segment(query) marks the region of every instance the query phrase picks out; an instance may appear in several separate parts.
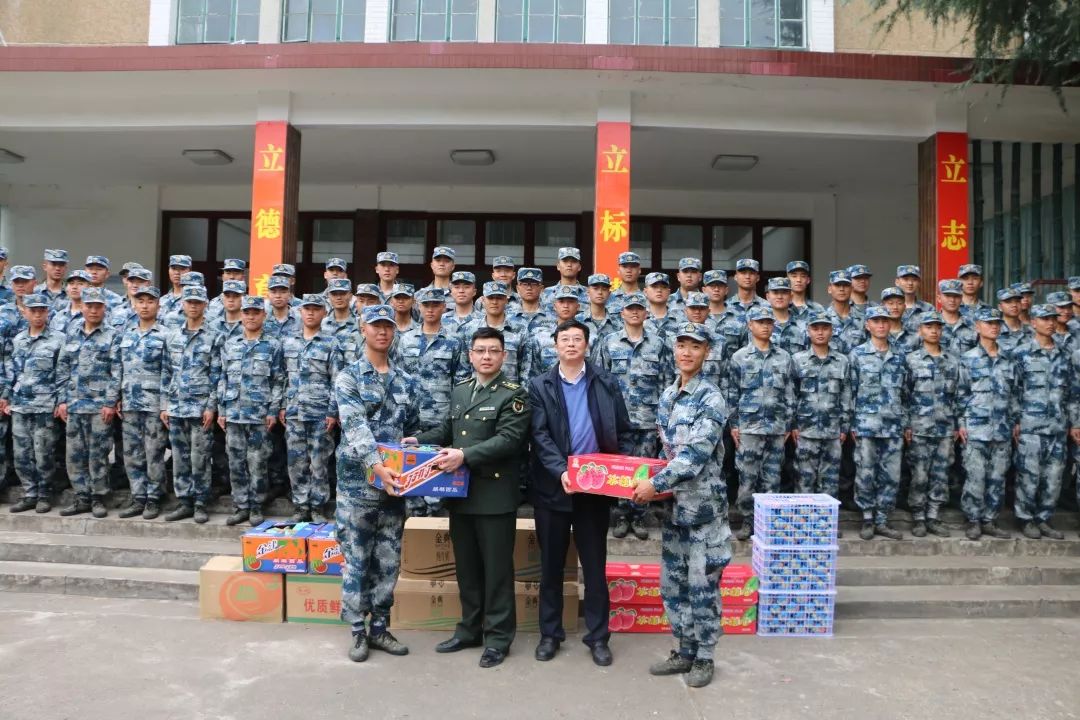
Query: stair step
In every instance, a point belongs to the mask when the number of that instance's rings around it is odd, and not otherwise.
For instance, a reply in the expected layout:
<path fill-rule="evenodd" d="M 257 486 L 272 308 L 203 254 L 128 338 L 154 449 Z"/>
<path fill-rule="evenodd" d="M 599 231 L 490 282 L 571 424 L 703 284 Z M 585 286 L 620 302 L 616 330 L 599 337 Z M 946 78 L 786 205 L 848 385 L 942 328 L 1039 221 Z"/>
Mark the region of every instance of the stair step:
<path fill-rule="evenodd" d="M 44 593 L 106 597 L 118 597 L 175 600 L 195 600 L 198 596 L 198 571 L 132 567 L 118 567 L 62 563 L 10 561 L 0 561 L 0 591 Z"/>
<path fill-rule="evenodd" d="M 25 532 L 40 532 L 67 535 L 106 536 L 127 536 L 131 537 L 187 539 L 201 541 L 237 541 L 249 525 L 245 524 L 230 527 L 225 524 L 225 515 L 211 515 L 208 523 L 200 525 L 190 520 L 166 522 L 160 518 L 153 520 L 144 520 L 140 518 L 122 519 L 113 516 L 97 519 L 86 515 L 67 517 L 61 517 L 54 512 L 49 514 L 13 514 L 0 512 L 0 531 Z M 272 516 L 267 519 L 286 519 Z"/>
<path fill-rule="evenodd" d="M 212 556 L 239 554 L 238 541 L 215 541 L 110 535 L 106 536 L 0 531 L 0 561 L 45 562 L 103 566 L 157 568 L 176 570 L 198 570 Z"/>
<path fill-rule="evenodd" d="M 899 588 L 892 586 L 845 587 L 838 591 L 836 606 L 836 620 L 871 618 L 875 619 L 928 618 L 993 618 L 1080 617 L 1080 587 L 1047 585 L 1037 586 L 934 585 Z"/>

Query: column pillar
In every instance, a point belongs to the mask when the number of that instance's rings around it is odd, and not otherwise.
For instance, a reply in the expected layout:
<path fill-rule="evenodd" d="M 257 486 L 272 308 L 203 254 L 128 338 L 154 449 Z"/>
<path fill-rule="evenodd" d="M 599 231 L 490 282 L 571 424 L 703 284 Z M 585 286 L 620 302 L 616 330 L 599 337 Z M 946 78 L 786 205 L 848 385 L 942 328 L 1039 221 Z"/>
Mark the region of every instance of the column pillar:
<path fill-rule="evenodd" d="M 960 265 L 970 262 L 971 225 L 969 211 L 970 166 L 968 156 L 968 136 L 966 132 L 939 132 L 921 143 L 918 150 L 919 202 L 919 259 L 923 275 L 922 298 L 934 303 L 938 280 L 956 278 Z"/>
<path fill-rule="evenodd" d="M 298 201 L 300 158 L 300 132 L 287 121 L 272 120 L 256 122 L 252 189 L 250 250 L 249 255 L 249 294 L 266 295 L 268 281 L 274 265 L 295 258 L 297 237 Z"/>
<path fill-rule="evenodd" d="M 608 274 L 615 283 L 613 289 L 618 287 L 618 254 L 629 250 L 630 230 L 631 149 L 631 96 L 624 93 L 602 93 L 598 99 L 598 119 L 596 129 L 596 155 L 595 198 L 593 218 L 593 243 L 592 272 Z"/>

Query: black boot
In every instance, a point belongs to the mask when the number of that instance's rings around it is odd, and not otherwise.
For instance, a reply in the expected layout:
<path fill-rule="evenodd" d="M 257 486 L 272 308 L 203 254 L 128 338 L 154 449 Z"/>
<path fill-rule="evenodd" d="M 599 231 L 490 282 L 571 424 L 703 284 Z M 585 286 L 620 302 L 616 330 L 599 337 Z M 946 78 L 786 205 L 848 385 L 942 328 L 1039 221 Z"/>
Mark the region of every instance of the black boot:
<path fill-rule="evenodd" d="M 118 516 L 123 519 L 132 518 L 143 514 L 145 510 L 145 505 L 142 501 L 132 500 L 132 502 L 125 508 L 118 513 Z"/>
<path fill-rule="evenodd" d="M 146 504 L 143 513 L 143 518 L 148 520 L 155 519 L 160 515 L 160 505 L 158 501 L 154 500 L 149 500 Z"/>
<path fill-rule="evenodd" d="M 233 526 L 249 520 L 250 514 L 248 509 L 236 508 L 232 514 L 225 521 L 227 526 Z"/>
<path fill-rule="evenodd" d="M 205 524 L 208 520 L 208 514 L 204 505 L 200 504 L 196 504 L 194 508 L 193 518 L 195 523 L 200 524 Z"/>
<path fill-rule="evenodd" d="M 89 500 L 80 499 L 76 499 L 72 504 L 63 508 L 58 512 L 62 516 L 70 516 L 87 513 L 91 512 L 91 504 Z"/>
<path fill-rule="evenodd" d="M 187 502 L 181 501 L 181 503 L 173 510 L 165 515 L 164 520 L 170 522 L 186 519 L 193 517 L 194 513 L 193 505 Z"/>
<path fill-rule="evenodd" d="M 33 498 L 24 496 L 19 501 L 12 505 L 9 511 L 12 513 L 21 513 L 35 508 L 37 504 L 37 498 Z"/>
<path fill-rule="evenodd" d="M 250 509 L 249 514 L 249 521 L 251 526 L 254 527 L 260 525 L 264 522 L 264 517 L 262 507 L 257 506 Z"/>

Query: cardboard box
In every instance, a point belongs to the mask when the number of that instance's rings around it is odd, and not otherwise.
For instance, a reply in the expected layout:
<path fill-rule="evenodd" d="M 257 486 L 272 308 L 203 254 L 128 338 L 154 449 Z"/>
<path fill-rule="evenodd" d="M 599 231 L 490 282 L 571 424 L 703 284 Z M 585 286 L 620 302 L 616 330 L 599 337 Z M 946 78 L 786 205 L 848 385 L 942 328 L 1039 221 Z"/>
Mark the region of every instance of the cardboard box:
<path fill-rule="evenodd" d="M 258 526 L 246 532 L 241 539 L 244 570 L 251 572 L 290 573 L 307 573 L 307 539 L 321 526 L 317 524 L 266 521 Z"/>
<path fill-rule="evenodd" d="M 721 616 L 721 622 L 724 635 L 754 635 L 757 631 L 757 603 L 750 605 L 729 605 L 725 603 L 722 607 Z"/>
<path fill-rule="evenodd" d="M 245 573 L 241 558 L 234 556 L 216 556 L 207 561 L 199 573 L 199 602 L 201 618 L 270 623 L 282 623 L 284 607 L 284 575 L 276 573 Z"/>
<path fill-rule="evenodd" d="M 469 479 L 469 471 L 464 465 L 453 473 L 445 473 L 434 466 L 434 459 L 441 448 L 434 446 L 415 445 L 407 446 L 379 443 L 378 448 L 383 458 L 383 465 L 400 473 L 402 485 L 397 494 L 402 497 L 422 496 L 428 497 L 464 498 L 468 495 Z M 383 490 L 383 483 L 371 473 L 369 477 L 369 483 L 378 488 Z"/>
<path fill-rule="evenodd" d="M 758 594 L 759 582 L 750 565 L 728 565 L 725 569 L 721 579 L 720 586 L 721 601 L 725 606 L 741 606 L 756 605 L 758 601 Z"/>
<path fill-rule="evenodd" d="M 653 477 L 667 465 L 666 461 L 653 458 L 644 458 L 599 453 L 568 457 L 568 473 L 570 484 L 576 491 L 626 499 L 630 499 L 636 486 L 640 479 Z M 671 492 L 656 495 L 658 500 L 671 497 Z"/>
<path fill-rule="evenodd" d="M 449 518 L 428 518 L 419 517 L 406 519 L 402 548 L 400 577 L 404 578 L 438 580 L 455 580 L 455 559 L 449 533 Z M 515 580 L 523 582 L 534 582 L 540 579 L 540 553 L 535 531 L 535 522 L 531 519 L 521 518 L 516 521 L 514 556 Z M 571 540 L 566 561 L 564 580 L 577 581 L 577 551 Z"/>
<path fill-rule="evenodd" d="M 287 622 L 340 625 L 346 624 L 340 619 L 341 607 L 341 594 L 342 580 L 340 576 L 322 575 L 307 575 L 285 575 L 285 617 Z"/>
<path fill-rule="evenodd" d="M 662 605 L 626 605 L 611 603 L 609 613 L 609 628 L 612 632 L 623 633 L 670 633 L 671 629 L 665 609 Z"/>
<path fill-rule="evenodd" d="M 656 564 L 609 563 L 605 566 L 611 606 L 648 605 L 662 605 L 662 600 L 660 593 L 660 566 Z"/>
<path fill-rule="evenodd" d="M 461 608 L 457 582 L 449 580 L 428 580 L 400 578 L 395 591 L 395 601 L 391 611 L 391 628 L 398 630 L 429 630 L 452 632 L 461 618 Z M 539 583 L 515 582 L 515 595 L 517 630 L 521 632 L 539 632 Z M 577 631 L 579 601 L 577 583 L 566 582 L 564 586 L 563 599 L 563 628 L 569 633 Z"/>
<path fill-rule="evenodd" d="M 341 576 L 344 565 L 344 559 L 339 545 L 336 539 L 336 527 L 334 523 L 326 523 L 317 529 L 307 540 L 307 552 L 308 572 L 312 574 L 332 576 Z"/>

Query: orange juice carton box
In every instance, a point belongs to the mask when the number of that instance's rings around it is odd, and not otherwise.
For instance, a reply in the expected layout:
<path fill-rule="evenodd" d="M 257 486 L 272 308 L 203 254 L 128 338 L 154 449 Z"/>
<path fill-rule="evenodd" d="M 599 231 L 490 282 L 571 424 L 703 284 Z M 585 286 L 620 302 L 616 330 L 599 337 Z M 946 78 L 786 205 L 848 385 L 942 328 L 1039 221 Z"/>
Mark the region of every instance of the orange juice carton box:
<path fill-rule="evenodd" d="M 750 605 L 731 605 L 726 602 L 722 605 L 721 614 L 721 625 L 725 635 L 753 635 L 757 633 L 757 603 Z"/>
<path fill-rule="evenodd" d="M 336 537 L 336 527 L 334 523 L 327 523 L 316 529 L 308 538 L 307 545 L 308 574 L 314 574 L 332 576 L 341 576 L 344 565 L 344 558 Z"/>
<path fill-rule="evenodd" d="M 671 633 L 671 628 L 663 605 L 625 605 L 612 602 L 609 609 L 609 628 L 612 632 L 627 633 Z"/>
<path fill-rule="evenodd" d="M 653 477 L 667 465 L 666 461 L 657 459 L 597 453 L 597 454 L 576 455 L 568 457 L 568 474 L 571 487 L 576 491 L 619 498 L 630 499 L 639 480 Z M 657 499 L 664 499 L 672 496 L 670 492 L 657 494 Z"/>
<path fill-rule="evenodd" d="M 605 566 L 611 606 L 650 605 L 662 605 L 660 591 L 660 566 L 656 564 L 635 564 L 610 562 Z"/>
<path fill-rule="evenodd" d="M 253 572 L 290 573 L 306 573 L 308 568 L 308 539 L 320 526 L 319 524 L 283 522 L 269 520 L 244 533 L 241 539 L 244 571 Z"/>
<path fill-rule="evenodd" d="M 469 471 L 464 465 L 452 473 L 444 472 L 435 466 L 434 460 L 441 448 L 428 445 L 407 445 L 384 443 L 379 443 L 378 448 L 383 458 L 383 465 L 401 474 L 400 479 L 402 486 L 398 492 L 398 496 L 407 497 L 419 496 L 426 497 L 463 498 L 468 496 L 469 480 Z M 369 483 L 378 489 L 384 489 L 383 484 L 373 473 L 369 473 Z"/>
<path fill-rule="evenodd" d="M 751 565 L 729 565 L 725 568 L 720 583 L 720 589 L 721 601 L 724 606 L 738 606 L 757 605 L 758 599 L 759 579 L 754 575 Z"/>

